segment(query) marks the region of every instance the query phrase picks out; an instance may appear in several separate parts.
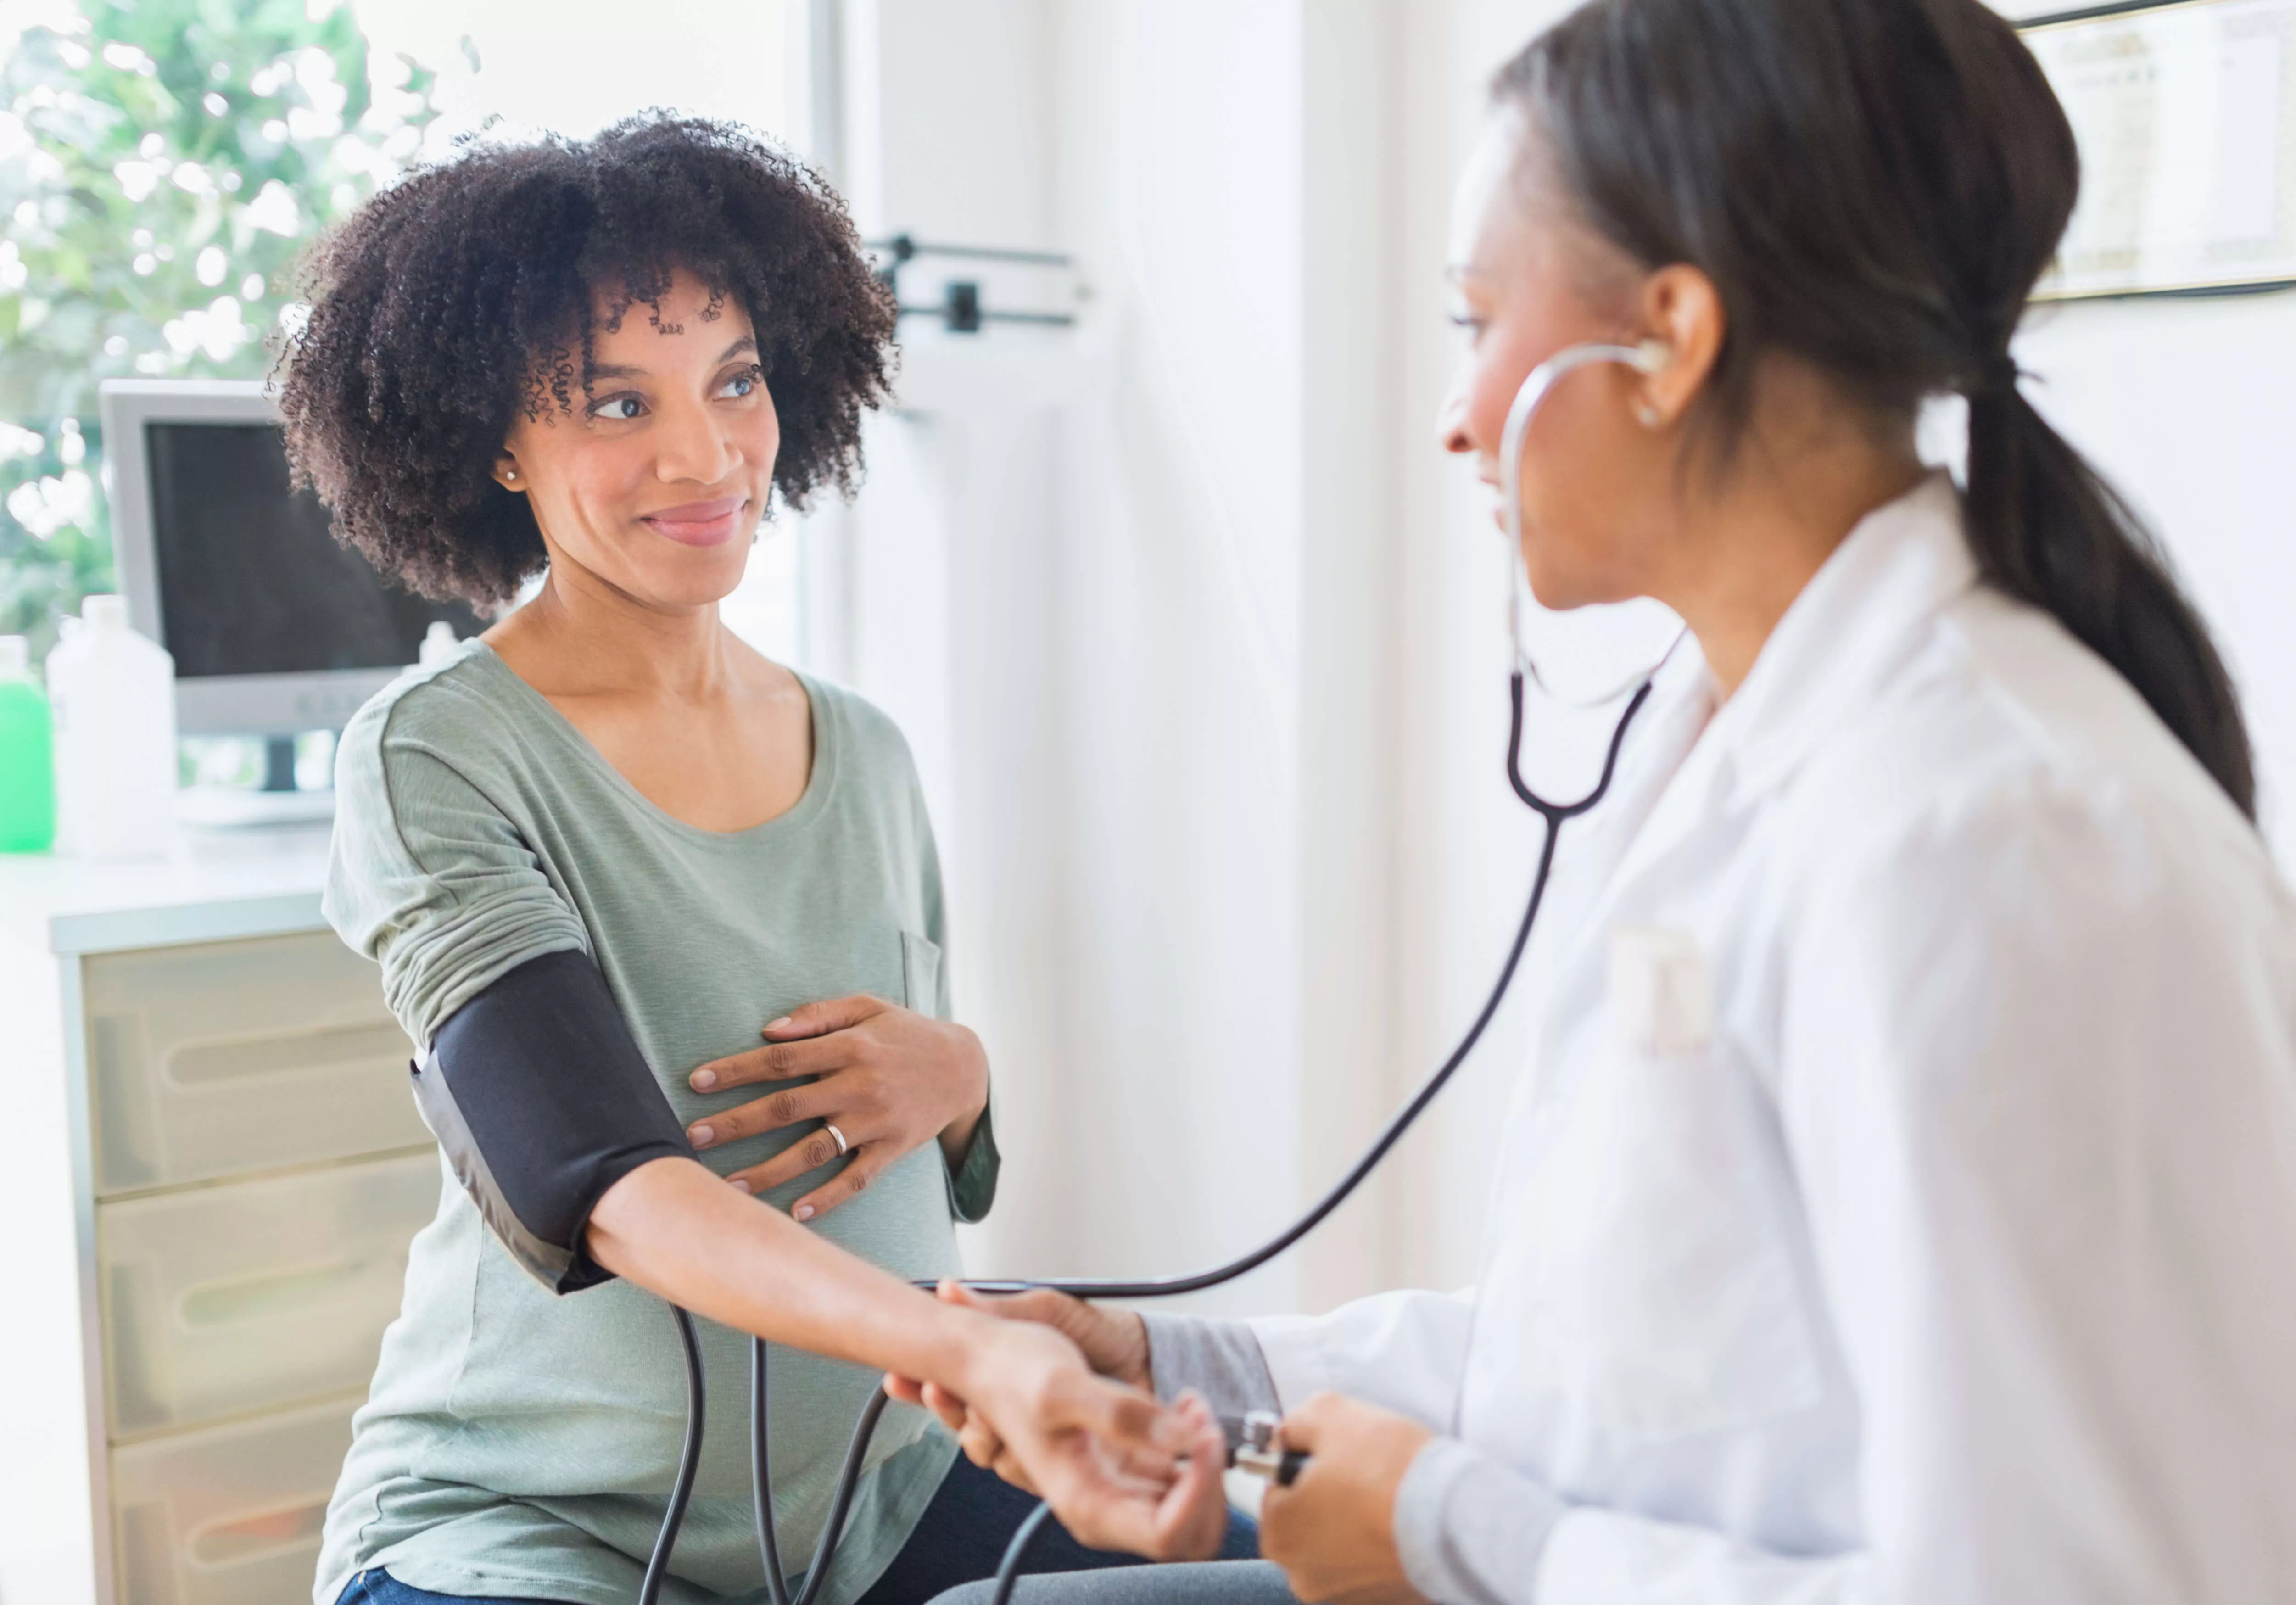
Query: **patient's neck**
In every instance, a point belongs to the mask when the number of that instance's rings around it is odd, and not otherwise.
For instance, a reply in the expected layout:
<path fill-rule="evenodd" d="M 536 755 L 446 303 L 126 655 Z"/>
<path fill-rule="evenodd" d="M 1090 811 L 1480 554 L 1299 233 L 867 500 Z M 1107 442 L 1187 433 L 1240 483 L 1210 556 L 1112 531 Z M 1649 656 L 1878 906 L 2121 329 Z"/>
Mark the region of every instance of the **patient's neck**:
<path fill-rule="evenodd" d="M 484 637 L 511 667 L 537 689 L 553 696 L 626 696 L 705 703 L 724 696 L 731 685 L 735 643 L 721 624 L 717 602 L 669 608 L 638 598 L 578 566 L 561 560 L 553 563 L 541 591 L 528 603 L 487 631 Z"/>

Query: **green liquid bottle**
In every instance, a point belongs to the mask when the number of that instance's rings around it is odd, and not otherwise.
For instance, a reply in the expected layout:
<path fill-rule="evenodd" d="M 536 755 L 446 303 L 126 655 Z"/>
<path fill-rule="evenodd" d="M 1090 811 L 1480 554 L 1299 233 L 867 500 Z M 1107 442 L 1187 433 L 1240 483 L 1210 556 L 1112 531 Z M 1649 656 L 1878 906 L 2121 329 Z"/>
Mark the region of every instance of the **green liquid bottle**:
<path fill-rule="evenodd" d="M 0 852 L 42 853 L 52 848 L 55 827 L 53 720 L 47 698 L 29 672 L 28 644 L 23 636 L 0 636 Z"/>

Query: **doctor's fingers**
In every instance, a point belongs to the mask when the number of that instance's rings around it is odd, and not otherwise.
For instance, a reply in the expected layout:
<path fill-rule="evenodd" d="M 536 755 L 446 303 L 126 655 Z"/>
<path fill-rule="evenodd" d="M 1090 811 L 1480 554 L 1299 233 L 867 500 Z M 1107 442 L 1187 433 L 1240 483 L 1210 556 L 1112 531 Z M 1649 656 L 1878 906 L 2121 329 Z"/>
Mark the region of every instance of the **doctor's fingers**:
<path fill-rule="evenodd" d="M 884 1391 L 894 1399 L 928 1408 L 957 1439 L 962 1449 L 974 1464 L 1003 1474 L 1011 1454 L 1002 1437 L 960 1397 L 934 1383 L 888 1374 L 883 1382 Z M 1007 1477 L 1018 1484 L 1021 1479 Z"/>
<path fill-rule="evenodd" d="M 1207 1559 L 1216 1552 L 1227 1526 L 1227 1509 L 1222 1484 L 1226 1446 L 1217 1422 L 1200 1404 L 1176 1411 L 1188 1423 L 1192 1436 L 1186 1460 L 1176 1471 L 1151 1478 L 1132 1475 L 1110 1461 L 1107 1442 L 1077 1444 L 1070 1454 L 1056 1457 L 1046 1486 L 1056 1511 L 1070 1534 L 1090 1547 L 1126 1550 L 1165 1560 Z"/>
<path fill-rule="evenodd" d="M 952 1433 L 962 1436 L 968 1424 L 977 1418 L 964 1399 L 934 1383 L 920 1383 L 916 1401 L 933 1413 Z"/>
<path fill-rule="evenodd" d="M 1006 1464 L 1010 1458 L 1010 1449 L 1003 1437 L 986 1419 L 974 1413 L 960 1411 L 953 1422 L 947 1415 L 941 1416 L 945 1423 L 953 1426 L 962 1452 L 976 1467 L 995 1471 L 1021 1486 L 1021 1480 Z"/>
<path fill-rule="evenodd" d="M 1008 1445 L 993 1426 L 958 1398 L 931 1383 L 919 1384 L 914 1396 L 898 1394 L 931 1410 L 956 1437 L 961 1447 L 973 1464 L 993 1470 L 1018 1486 L 1030 1486 L 1024 1474 L 1018 1473 Z M 1101 1441 L 1097 1445 L 1108 1466 L 1146 1486 L 1160 1489 L 1171 1479 L 1174 1461 L 1167 1451 L 1144 1449 L 1134 1444 Z"/>
<path fill-rule="evenodd" d="M 1160 1501 L 1155 1523 L 1160 1554 L 1168 1559 L 1207 1560 L 1216 1553 L 1226 1532 L 1230 1517 L 1223 1482 L 1227 1462 L 1226 1441 L 1219 1422 L 1202 1396 L 1191 1390 L 1182 1396 L 1176 1408 L 1194 1433 L 1187 1462 Z"/>
<path fill-rule="evenodd" d="M 941 1299 L 1008 1319 L 1030 1321 L 1054 1328 L 1079 1347 L 1095 1371 L 1147 1391 L 1151 1382 L 1150 1353 L 1145 1324 L 1136 1312 L 1105 1309 L 1052 1289 L 1035 1289 L 1012 1295 L 983 1295 L 953 1280 L 944 1280 L 937 1290 Z"/>
<path fill-rule="evenodd" d="M 852 1061 L 852 1045 L 844 1039 L 832 1036 L 774 1043 L 702 1064 L 689 1074 L 689 1086 L 699 1092 L 718 1091 L 765 1082 L 825 1074 Z"/>
<path fill-rule="evenodd" d="M 1172 1454 L 1189 1440 L 1188 1424 L 1144 1390 L 1080 1372 L 1062 1372 L 1051 1378 L 1036 1403 L 1037 1419 L 1051 1428 L 1079 1429 L 1110 1449 L 1130 1448 L 1169 1463 Z"/>
<path fill-rule="evenodd" d="M 1095 1445 L 1103 1474 L 1111 1478 L 1111 1484 L 1135 1494 L 1160 1497 L 1174 1479 L 1175 1469 L 1171 1458 L 1102 1443 Z M 1044 1496 L 1012 1445 L 975 1416 L 958 1433 L 960 1445 L 969 1459 L 1019 1488 Z"/>
<path fill-rule="evenodd" d="M 961 1398 L 930 1382 L 888 1391 L 931 1410 L 957 1438 L 961 1447 L 974 1464 L 995 1471 L 1018 1486 L 1031 1486 L 1003 1437 L 982 1415 L 971 1410 Z M 1169 1454 L 1160 1450 L 1144 1450 L 1134 1445 L 1102 1441 L 1097 1447 L 1112 1468 L 1160 1489 L 1170 1479 L 1173 1462 Z"/>

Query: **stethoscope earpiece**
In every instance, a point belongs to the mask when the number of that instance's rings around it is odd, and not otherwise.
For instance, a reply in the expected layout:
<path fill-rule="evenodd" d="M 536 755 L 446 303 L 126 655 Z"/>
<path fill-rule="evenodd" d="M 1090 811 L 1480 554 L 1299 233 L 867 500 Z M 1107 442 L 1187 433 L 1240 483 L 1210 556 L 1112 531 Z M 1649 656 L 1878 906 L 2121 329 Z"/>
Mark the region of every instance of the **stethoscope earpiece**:
<path fill-rule="evenodd" d="M 1500 454 L 1500 488 L 1510 569 L 1508 624 L 1514 651 L 1514 676 L 1536 683 L 1547 696 L 1567 706 L 1585 708 L 1611 703 L 1639 684 L 1644 690 L 1689 633 L 1686 626 L 1678 632 L 1655 666 L 1591 700 L 1559 696 L 1542 678 L 1524 641 L 1521 579 L 1516 569 L 1522 561 L 1521 460 L 1529 426 L 1542 403 L 1560 379 L 1580 368 L 1608 364 L 1622 364 L 1647 375 L 1660 372 L 1671 363 L 1673 352 L 1667 341 L 1651 337 L 1634 346 L 1596 342 L 1566 348 L 1533 369 L 1521 384 L 1511 406 L 1503 432 Z M 1521 780 L 1511 752 L 1511 776 L 1518 793 L 1532 807 L 1544 810 L 1548 805 L 1534 799 Z"/>

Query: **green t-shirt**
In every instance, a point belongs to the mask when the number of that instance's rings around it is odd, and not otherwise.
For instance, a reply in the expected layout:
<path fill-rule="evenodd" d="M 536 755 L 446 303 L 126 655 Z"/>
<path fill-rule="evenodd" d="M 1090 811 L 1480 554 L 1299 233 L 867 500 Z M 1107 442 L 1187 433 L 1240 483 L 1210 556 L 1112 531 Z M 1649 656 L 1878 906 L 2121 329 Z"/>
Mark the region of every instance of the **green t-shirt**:
<path fill-rule="evenodd" d="M 685 1077 L 703 1061 L 759 1044 L 761 1026 L 804 1002 L 866 991 L 947 1018 L 941 892 L 933 842 L 906 746 L 891 721 L 853 694 L 806 678 L 815 731 L 814 768 L 802 799 L 783 815 L 743 832 L 714 833 L 678 822 L 645 799 L 554 707 L 477 642 L 445 665 L 406 675 L 356 716 L 338 750 L 338 813 L 325 914 L 348 943 L 380 962 L 388 1003 L 417 1044 L 502 973 L 544 953 L 578 949 L 593 954 L 681 1123 L 758 1095 L 759 1088 L 697 1095 Z M 381 1566 L 413 1586 L 449 1593 L 623 1605 L 634 1596 L 666 1504 L 684 1430 L 685 1378 L 671 1314 L 662 1301 L 621 1281 L 559 1298 L 531 1280 L 492 1239 L 461 1187 L 445 1175 L 439 1214 L 413 1242 L 401 1316 L 390 1327 L 327 1520 L 315 1599 L 330 1605 L 354 1572 Z M 749 1509 L 747 1339 L 698 1321 L 706 1365 L 709 1435 L 665 1600 L 681 1605 L 763 1590 Z M 952 1219 L 978 1219 L 993 1195 L 997 1158 L 988 1122 L 954 1178 L 936 1143 L 915 1150 L 815 1229 L 855 1254 L 911 1279 L 956 1271 Z M 870 1371 L 775 1347 L 772 1361 L 774 1494 L 785 1567 L 809 1560 L 850 1429 L 878 1378 Z M 900 1547 L 952 1461 L 955 1445 L 923 1412 L 895 1404 L 882 1419 L 824 1602 L 843 1605 L 865 1591 Z M 722 1175 L 755 1164 L 813 1128 L 810 1124 L 705 1151 L 701 1161 Z M 824 1168 L 764 1197 L 780 1209 L 832 1173 Z"/>

